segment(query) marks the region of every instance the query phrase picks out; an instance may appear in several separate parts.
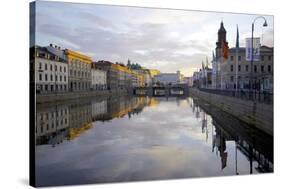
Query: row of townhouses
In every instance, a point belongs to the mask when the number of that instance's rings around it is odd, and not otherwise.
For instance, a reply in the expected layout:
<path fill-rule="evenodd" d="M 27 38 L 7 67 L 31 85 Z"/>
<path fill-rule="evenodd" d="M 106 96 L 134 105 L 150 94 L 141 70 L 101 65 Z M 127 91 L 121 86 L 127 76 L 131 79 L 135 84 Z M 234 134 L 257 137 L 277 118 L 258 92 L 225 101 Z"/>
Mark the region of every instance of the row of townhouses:
<path fill-rule="evenodd" d="M 239 47 L 239 33 L 237 28 L 236 46 L 231 48 L 228 47 L 228 43 L 226 39 L 226 31 L 222 21 L 220 27 L 218 31 L 218 40 L 217 38 L 215 53 L 213 53 L 212 66 L 209 66 L 208 62 L 202 64 L 202 68 L 199 70 L 193 73 L 192 80 L 192 84 L 194 87 L 205 88 L 219 89 L 226 90 L 247 90 L 252 89 L 258 91 L 262 91 L 273 92 L 273 58 L 274 60 L 273 52 L 274 48 L 262 45 L 260 48 L 260 56 L 259 60 L 254 60 L 251 67 L 251 61 L 246 60 L 246 47 Z M 252 83 L 252 86 L 249 85 Z"/>
<path fill-rule="evenodd" d="M 134 87 L 143 87 L 152 86 L 154 82 L 154 77 L 161 73 L 157 70 L 140 68 L 142 69 L 132 69 L 120 63 L 114 63 L 102 60 L 95 62 L 92 61 L 91 57 L 69 49 L 62 49 L 59 47 L 51 44 L 46 47 L 36 46 L 31 48 L 30 58 L 31 62 L 31 81 L 36 83 L 36 93 L 52 93 L 73 92 L 80 91 L 103 90 L 122 90 Z"/>

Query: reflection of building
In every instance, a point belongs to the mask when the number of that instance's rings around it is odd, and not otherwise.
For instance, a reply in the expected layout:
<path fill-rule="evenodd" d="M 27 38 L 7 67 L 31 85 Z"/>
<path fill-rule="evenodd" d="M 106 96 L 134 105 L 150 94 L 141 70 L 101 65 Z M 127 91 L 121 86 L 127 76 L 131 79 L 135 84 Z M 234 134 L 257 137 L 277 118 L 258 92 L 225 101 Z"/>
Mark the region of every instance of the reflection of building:
<path fill-rule="evenodd" d="M 101 115 L 103 115 L 107 113 L 107 100 L 103 100 L 101 101 L 97 101 L 99 102 L 94 101 L 93 100 L 91 105 L 92 107 L 92 119 L 94 119 L 94 120 L 100 116 Z"/>
<path fill-rule="evenodd" d="M 91 103 L 90 101 L 86 101 L 84 102 L 79 102 L 79 105 L 78 103 L 72 104 L 69 107 L 69 122 L 70 120 L 69 128 L 70 126 L 69 130 L 68 139 L 73 139 L 82 133 L 82 131 L 85 131 L 91 127 L 92 118 L 92 114 L 91 109 L 92 111 Z"/>
<path fill-rule="evenodd" d="M 64 92 L 68 91 L 68 65 L 66 62 L 66 60 L 56 55 L 50 51 L 45 47 L 43 47 L 35 46 L 33 52 L 35 56 L 31 59 L 32 69 L 32 76 L 31 81 L 36 83 L 36 91 L 37 93 Z"/>
<path fill-rule="evenodd" d="M 59 135 L 61 132 L 69 127 L 69 111 L 68 106 L 56 106 L 51 108 L 47 108 L 43 110 L 37 109 L 36 118 L 36 132 L 37 144 L 47 144 L 51 142 L 52 139 L 53 143 L 56 140 L 55 135 Z"/>

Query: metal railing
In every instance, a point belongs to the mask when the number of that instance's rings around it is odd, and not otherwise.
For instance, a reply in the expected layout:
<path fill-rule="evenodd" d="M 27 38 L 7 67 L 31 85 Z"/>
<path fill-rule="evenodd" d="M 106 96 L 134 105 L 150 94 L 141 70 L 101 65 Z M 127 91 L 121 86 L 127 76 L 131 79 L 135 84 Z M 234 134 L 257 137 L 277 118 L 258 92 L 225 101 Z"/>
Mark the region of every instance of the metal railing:
<path fill-rule="evenodd" d="M 269 104 L 273 104 L 273 93 L 266 91 L 256 91 L 258 90 L 251 91 L 246 89 L 232 90 L 211 89 L 202 88 L 197 88 L 201 91 L 219 95 L 221 95 L 233 97 L 245 100 L 248 100 L 257 102 Z"/>

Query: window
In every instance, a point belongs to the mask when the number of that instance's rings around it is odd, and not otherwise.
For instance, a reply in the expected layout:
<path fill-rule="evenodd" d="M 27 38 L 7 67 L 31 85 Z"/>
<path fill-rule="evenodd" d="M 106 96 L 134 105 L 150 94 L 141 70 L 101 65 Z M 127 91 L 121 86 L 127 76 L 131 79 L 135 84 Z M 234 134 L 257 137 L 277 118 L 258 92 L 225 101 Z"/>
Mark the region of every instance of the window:
<path fill-rule="evenodd" d="M 66 67 L 64 67 L 64 72 L 66 72 Z"/>
<path fill-rule="evenodd" d="M 241 65 L 238 65 L 238 70 L 240 73 L 241 69 Z"/>
<path fill-rule="evenodd" d="M 40 82 L 42 79 L 42 74 L 40 72 L 39 77 Z"/>
<path fill-rule="evenodd" d="M 232 62 L 234 59 L 234 57 L 232 56 L 230 58 Z"/>
<path fill-rule="evenodd" d="M 45 91 L 48 91 L 48 85 L 45 85 Z"/>
<path fill-rule="evenodd" d="M 62 67 L 60 65 L 60 72 L 62 72 Z"/>
<path fill-rule="evenodd" d="M 263 62 L 264 60 L 264 56 L 262 54 L 261 59 Z"/>
<path fill-rule="evenodd" d="M 50 75 L 50 80 L 53 81 L 53 75 Z"/>
<path fill-rule="evenodd" d="M 234 77 L 232 76 L 231 75 L 230 79 L 233 83 L 234 80 Z"/>
<path fill-rule="evenodd" d="M 62 76 L 60 74 L 60 81 L 62 81 Z"/>
<path fill-rule="evenodd" d="M 50 65 L 50 69 L 52 72 L 52 65 Z"/>
<path fill-rule="evenodd" d="M 55 71 L 57 71 L 57 65 L 55 65 Z"/>
<path fill-rule="evenodd" d="M 246 70 L 248 73 L 249 68 L 248 64 L 247 66 L 246 64 Z"/>
<path fill-rule="evenodd" d="M 42 69 L 42 64 L 43 63 L 39 62 L 39 69 Z"/>
<path fill-rule="evenodd" d="M 57 81 L 57 75 L 55 75 L 55 81 Z"/>
<path fill-rule="evenodd" d="M 45 74 L 45 81 L 48 81 L 48 76 L 49 75 Z"/>
<path fill-rule="evenodd" d="M 268 65 L 268 72 L 271 72 L 271 65 Z"/>
<path fill-rule="evenodd" d="M 66 83 L 66 76 L 64 76 L 64 80 Z"/>
<path fill-rule="evenodd" d="M 232 64 L 230 68 L 231 72 L 233 72 L 233 66 Z"/>
<path fill-rule="evenodd" d="M 254 72 L 257 72 L 257 66 L 255 64 L 254 68 Z"/>
<path fill-rule="evenodd" d="M 271 61 L 271 56 L 268 56 L 268 60 Z"/>
<path fill-rule="evenodd" d="M 241 56 L 238 56 L 238 61 L 241 61 Z"/>
<path fill-rule="evenodd" d="M 261 65 L 261 72 L 264 72 L 264 67 L 265 66 Z"/>
<path fill-rule="evenodd" d="M 47 68 L 47 64 L 45 64 L 45 70 L 49 69 Z"/>

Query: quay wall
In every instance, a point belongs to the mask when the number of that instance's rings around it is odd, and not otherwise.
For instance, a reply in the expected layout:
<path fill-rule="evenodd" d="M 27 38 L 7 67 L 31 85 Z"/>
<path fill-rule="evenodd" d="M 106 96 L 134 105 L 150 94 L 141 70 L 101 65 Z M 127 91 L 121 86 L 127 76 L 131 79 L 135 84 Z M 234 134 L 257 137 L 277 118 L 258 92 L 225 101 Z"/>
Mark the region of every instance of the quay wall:
<path fill-rule="evenodd" d="M 97 97 L 106 97 L 112 95 L 117 96 L 121 95 L 125 95 L 129 93 L 131 93 L 126 90 L 118 90 L 110 91 L 107 90 L 103 91 L 93 91 L 69 92 L 65 93 L 49 94 L 36 94 L 35 98 L 37 104 L 44 103 L 48 103 L 62 101 L 76 99 L 88 98 Z"/>
<path fill-rule="evenodd" d="M 243 100 L 238 98 L 220 95 L 204 92 L 194 88 L 190 88 L 189 91 L 190 96 L 196 99 L 197 98 L 204 101 L 209 104 L 218 108 L 223 111 L 228 113 L 232 115 L 238 119 L 271 135 L 273 135 L 273 105 L 271 104 L 260 103 L 248 100 Z"/>

